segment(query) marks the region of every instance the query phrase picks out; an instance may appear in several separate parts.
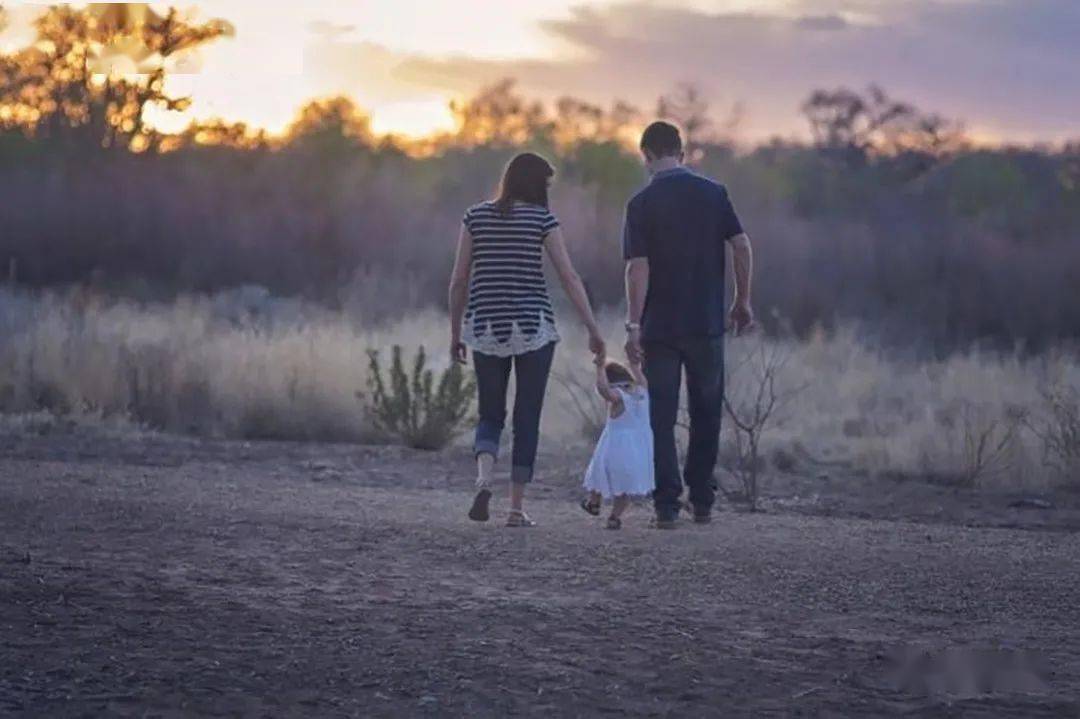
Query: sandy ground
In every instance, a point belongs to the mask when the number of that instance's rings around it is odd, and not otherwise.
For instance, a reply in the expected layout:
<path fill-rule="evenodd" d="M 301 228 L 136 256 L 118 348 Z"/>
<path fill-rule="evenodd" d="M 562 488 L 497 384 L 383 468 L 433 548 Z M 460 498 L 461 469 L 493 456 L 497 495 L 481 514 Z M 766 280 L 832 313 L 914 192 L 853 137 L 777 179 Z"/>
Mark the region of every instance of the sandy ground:
<path fill-rule="evenodd" d="M 918 521 L 893 521 L 903 510 L 878 489 L 860 506 L 823 497 L 819 478 L 789 481 L 763 514 L 722 511 L 714 524 L 663 532 L 647 529 L 647 511 L 637 508 L 622 532 L 608 532 L 574 506 L 579 459 L 548 457 L 529 509 L 541 526 L 527 530 L 472 524 L 463 517 L 471 497 L 467 458 L 458 452 L 435 456 L 393 449 L 209 442 L 164 438 L 72 437 L 0 437 L 0 716 L 603 716 L 868 716 L 1019 717 L 1080 716 L 1080 545 L 1073 511 L 971 510 L 971 502 L 925 489 Z"/>

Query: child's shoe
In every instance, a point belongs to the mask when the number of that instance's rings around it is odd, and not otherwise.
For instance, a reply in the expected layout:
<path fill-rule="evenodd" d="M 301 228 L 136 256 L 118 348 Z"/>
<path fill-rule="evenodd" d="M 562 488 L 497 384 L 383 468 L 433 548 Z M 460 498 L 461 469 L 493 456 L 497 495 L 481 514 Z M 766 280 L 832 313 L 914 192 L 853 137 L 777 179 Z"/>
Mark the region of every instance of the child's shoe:
<path fill-rule="evenodd" d="M 580 507 L 587 513 L 593 516 L 599 516 L 601 509 L 601 505 L 598 503 L 592 502 L 590 498 L 586 496 L 580 503 Z"/>

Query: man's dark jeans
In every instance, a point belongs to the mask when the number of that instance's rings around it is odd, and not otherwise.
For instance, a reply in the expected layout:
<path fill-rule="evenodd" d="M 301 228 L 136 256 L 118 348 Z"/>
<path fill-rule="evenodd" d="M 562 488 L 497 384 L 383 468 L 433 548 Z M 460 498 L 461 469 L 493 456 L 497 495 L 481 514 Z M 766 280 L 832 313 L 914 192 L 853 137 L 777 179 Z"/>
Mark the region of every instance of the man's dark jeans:
<path fill-rule="evenodd" d="M 723 337 L 704 337 L 679 340 L 643 342 L 645 355 L 644 370 L 649 386 L 651 421 L 654 436 L 654 455 L 656 486 L 654 502 L 658 518 L 671 519 L 678 515 L 683 480 L 689 489 L 689 498 L 696 511 L 707 511 L 714 504 L 716 491 L 713 476 L 718 455 L 724 385 Z M 680 478 L 675 432 L 683 367 L 686 371 L 690 425 L 688 452 L 682 482 Z"/>
<path fill-rule="evenodd" d="M 515 483 L 531 482 L 537 451 L 542 407 L 555 348 L 553 342 L 537 350 L 511 357 L 501 357 L 474 352 L 473 357 L 478 387 L 479 421 L 476 430 L 474 448 L 476 454 L 485 453 L 498 457 L 501 434 L 506 420 L 506 399 L 511 368 L 515 370 L 516 390 L 513 413 L 513 440 L 511 481 Z"/>

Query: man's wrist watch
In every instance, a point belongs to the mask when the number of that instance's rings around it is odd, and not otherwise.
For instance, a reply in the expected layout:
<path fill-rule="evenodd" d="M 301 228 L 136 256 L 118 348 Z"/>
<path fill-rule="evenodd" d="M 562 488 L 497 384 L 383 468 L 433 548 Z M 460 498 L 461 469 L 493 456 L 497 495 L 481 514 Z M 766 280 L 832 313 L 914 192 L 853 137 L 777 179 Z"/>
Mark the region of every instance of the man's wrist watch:
<path fill-rule="evenodd" d="M 627 321 L 625 324 L 625 329 L 628 334 L 633 332 L 640 331 L 641 327 L 641 323 Z"/>

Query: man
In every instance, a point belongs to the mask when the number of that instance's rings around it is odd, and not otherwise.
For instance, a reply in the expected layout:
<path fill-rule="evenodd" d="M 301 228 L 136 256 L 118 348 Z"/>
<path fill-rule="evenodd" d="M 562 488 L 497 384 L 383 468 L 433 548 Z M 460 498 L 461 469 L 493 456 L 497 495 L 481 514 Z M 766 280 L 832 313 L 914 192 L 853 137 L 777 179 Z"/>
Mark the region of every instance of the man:
<path fill-rule="evenodd" d="M 624 243 L 628 313 L 626 352 L 632 360 L 643 361 L 651 399 L 650 416 L 654 439 L 656 528 L 674 529 L 681 505 L 682 481 L 687 485 L 695 523 L 709 523 L 716 492 L 713 477 L 718 451 L 724 388 L 723 364 L 725 243 L 732 247 L 736 288 L 728 320 L 738 334 L 754 325 L 750 297 L 752 249 L 724 187 L 685 168 L 682 141 L 677 127 L 657 121 L 645 130 L 640 145 L 651 179 L 649 184 L 629 201 L 626 212 Z M 690 414 L 689 445 L 684 473 L 680 481 L 675 435 L 681 380 L 685 368 Z"/>

